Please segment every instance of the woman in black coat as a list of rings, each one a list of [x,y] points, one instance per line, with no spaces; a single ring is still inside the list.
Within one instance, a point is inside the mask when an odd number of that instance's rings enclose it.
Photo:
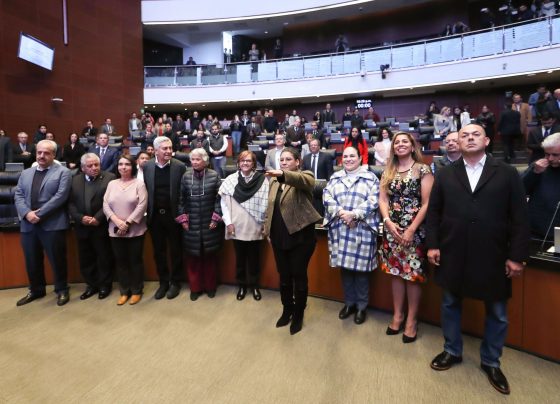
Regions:
[[[79,136],[75,133],[70,134],[68,143],[64,145],[63,150],[62,157],[62,161],[66,162],[69,169],[79,168],[81,156],[85,153],[85,149],[83,145],[79,141]]]
[[[217,286],[216,267],[216,253],[221,247],[223,236],[219,190],[221,183],[219,176],[215,171],[207,168],[209,160],[208,154],[201,148],[196,148],[190,152],[191,167],[187,169],[181,180],[181,191],[179,207],[178,211],[180,215],[177,220],[183,226],[183,242],[185,251],[188,256],[187,265],[187,270],[191,291],[190,299],[194,301],[205,291],[211,299],[215,296]]]

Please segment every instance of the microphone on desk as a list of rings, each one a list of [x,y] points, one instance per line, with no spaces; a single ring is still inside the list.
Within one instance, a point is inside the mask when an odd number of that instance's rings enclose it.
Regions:
[[[557,204],[555,211],[549,224],[548,228],[541,245],[540,250],[543,251],[544,246],[546,242],[551,229],[552,229],[553,225],[554,222],[558,213],[560,206],[560,200]],[[555,249],[555,252],[560,252],[560,251],[556,251],[556,247]],[[555,245],[557,244],[555,243],[554,243]]]

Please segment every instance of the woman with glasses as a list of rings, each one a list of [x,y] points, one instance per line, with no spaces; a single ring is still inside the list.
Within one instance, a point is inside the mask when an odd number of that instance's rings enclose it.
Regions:
[[[183,242],[185,251],[188,256],[187,263],[187,271],[191,290],[190,299],[195,302],[205,291],[210,298],[214,298],[217,288],[216,265],[216,257],[214,253],[220,249],[222,241],[222,234],[220,230],[220,225],[222,221],[221,214],[220,198],[218,193],[220,186],[220,179],[215,171],[208,168],[209,156],[203,148],[196,148],[190,152],[191,167],[187,169],[181,180],[181,190],[179,208],[179,217],[175,220],[183,226]]]
[[[228,176],[223,182],[219,191],[221,199],[222,218],[226,227],[225,238],[233,240],[236,257],[236,279],[239,286],[236,300],[243,300],[249,287],[255,300],[261,300],[261,294],[259,288],[260,253],[263,236],[263,227],[268,199],[269,184],[264,175],[256,170],[257,163],[255,154],[250,151],[243,151],[239,154],[237,162],[238,171]]]

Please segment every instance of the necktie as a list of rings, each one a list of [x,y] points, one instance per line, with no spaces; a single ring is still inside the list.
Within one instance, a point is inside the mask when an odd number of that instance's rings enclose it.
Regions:
[[[106,149],[105,148],[101,148],[100,151],[100,159],[101,163],[103,162]]]
[[[26,144],[21,144],[21,148],[24,153],[26,150]]]
[[[546,138],[550,133],[550,128],[546,128],[544,133],[543,138]]]
[[[311,166],[313,174],[316,176],[316,154],[313,154],[312,157],[312,164]]]

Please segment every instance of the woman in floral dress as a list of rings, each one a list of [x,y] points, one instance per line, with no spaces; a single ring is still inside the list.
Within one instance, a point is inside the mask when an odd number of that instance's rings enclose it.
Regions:
[[[387,167],[382,176],[381,183],[379,206],[384,226],[384,234],[381,250],[381,270],[393,276],[392,287],[394,312],[392,320],[386,331],[387,335],[396,335],[403,329],[403,343],[416,341],[417,331],[417,315],[421,294],[421,283],[426,282],[425,265],[425,251],[423,246],[425,235],[423,224],[427,212],[429,196],[434,181],[429,166],[423,163],[419,145],[409,133],[398,132],[393,136]],[[405,321],[404,302],[408,298],[408,314]]]

